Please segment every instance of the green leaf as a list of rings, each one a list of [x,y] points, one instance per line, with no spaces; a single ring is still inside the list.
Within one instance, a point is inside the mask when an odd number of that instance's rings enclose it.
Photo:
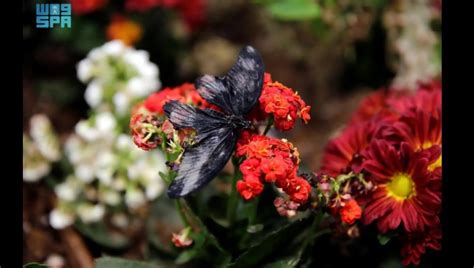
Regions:
[[[95,268],[156,268],[165,267],[159,265],[143,262],[112,257],[102,257],[95,260]]]
[[[308,20],[318,18],[321,12],[319,5],[315,1],[311,0],[280,0],[271,3],[267,5],[267,8],[272,15],[276,18],[281,20],[292,21]]]
[[[30,263],[26,264],[22,267],[27,268],[51,268],[50,266],[42,264],[36,263]]]
[[[83,233],[82,234],[98,244],[111,249],[121,249],[125,248],[130,244],[130,240],[126,236],[116,232],[110,232],[106,226],[103,222],[99,222],[91,224],[86,224],[79,220],[75,222],[75,226],[79,232]]]
[[[381,245],[385,245],[391,240],[394,235],[389,233],[385,234],[378,234],[377,237],[379,241],[379,242]]]
[[[275,253],[275,249],[281,246],[289,243],[302,228],[307,222],[307,218],[289,223],[282,227],[280,226],[266,234],[263,238],[251,245],[249,249],[239,256],[229,267],[237,268],[238,267],[256,267],[262,261],[267,257]]]
[[[212,252],[211,256],[209,256],[213,261],[215,265],[213,266],[223,267],[227,266],[231,259],[231,255],[222,247],[217,239],[207,228],[200,219],[192,210],[185,199],[178,199],[183,214],[186,219],[190,224],[194,231],[199,232],[205,240],[205,246],[202,251],[204,253],[210,253],[206,255],[208,255]]]
[[[296,267],[297,263],[298,264],[300,257],[298,256],[291,256],[293,257],[288,257],[281,260],[276,261],[271,263],[269,263],[262,267],[267,268],[289,268]]]

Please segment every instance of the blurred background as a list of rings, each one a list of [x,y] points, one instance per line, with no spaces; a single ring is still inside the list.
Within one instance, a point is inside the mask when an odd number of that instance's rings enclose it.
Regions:
[[[31,116],[40,113],[47,115],[60,140],[64,141],[78,121],[89,116],[89,107],[84,98],[86,87],[76,76],[77,65],[93,48],[100,47],[109,40],[118,39],[128,45],[148,52],[150,61],[158,66],[162,88],[177,86],[185,82],[192,82],[202,74],[223,75],[234,62],[240,49],[248,44],[258,49],[263,57],[266,69],[274,79],[297,91],[311,108],[311,120],[308,125],[298,124],[294,130],[280,135],[289,139],[299,149],[303,163],[309,170],[318,171],[322,151],[328,139],[344,125],[362,98],[372,91],[385,87],[391,87],[409,90],[416,87],[416,82],[439,77],[441,69],[441,0],[235,0],[231,1],[207,0],[72,0],[72,26],[69,30],[58,27],[50,29],[38,29],[35,25],[35,1],[25,1],[23,3],[23,123],[25,132],[29,130]],[[98,254],[90,245],[89,250],[81,251],[78,235],[67,230],[59,232],[47,226],[47,214],[55,204],[54,196],[47,187],[24,183],[24,262],[44,262],[56,258],[63,259],[67,267],[84,267],[80,262]],[[138,258],[140,250],[138,246],[122,255],[126,257]]]

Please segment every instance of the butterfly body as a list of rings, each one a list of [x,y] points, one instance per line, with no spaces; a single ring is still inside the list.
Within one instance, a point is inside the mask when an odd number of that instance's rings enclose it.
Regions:
[[[209,75],[204,75],[196,81],[196,87],[200,95],[207,101],[219,107],[223,112],[210,109],[201,109],[174,101],[167,102],[164,107],[164,111],[176,129],[193,128],[198,132],[193,146],[185,150],[182,161],[179,166],[177,176],[168,189],[168,196],[175,198],[185,196],[201,188],[211,181],[222,169],[233,153],[238,137],[241,130],[252,126],[251,122],[243,118],[257,102],[260,96],[263,83],[264,66],[261,57],[254,48],[247,46],[240,53],[236,63],[224,77],[217,77]]]
[[[253,124],[249,121],[240,116],[230,115],[226,115],[226,117],[225,117],[228,122],[230,126],[236,130],[250,128],[252,125]]]

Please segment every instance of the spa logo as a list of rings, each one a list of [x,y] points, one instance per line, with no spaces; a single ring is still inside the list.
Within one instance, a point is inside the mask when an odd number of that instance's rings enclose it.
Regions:
[[[71,28],[72,23],[71,18],[71,3],[63,4],[40,4],[36,3],[36,28],[53,28],[58,25],[62,28]]]

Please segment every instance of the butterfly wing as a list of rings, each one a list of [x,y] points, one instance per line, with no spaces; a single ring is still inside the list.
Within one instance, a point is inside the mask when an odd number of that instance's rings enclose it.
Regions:
[[[178,169],[178,175],[168,188],[168,196],[172,198],[176,198],[185,196],[201,188],[210,182],[223,168],[232,154],[237,140],[237,136],[235,132],[224,119],[224,115],[222,113],[207,109],[203,110],[184,104],[174,101],[165,104],[164,109],[173,126],[178,129],[183,128],[193,128],[197,130],[196,143],[185,151],[180,165]]]
[[[166,103],[163,108],[164,108],[165,113],[175,129],[191,128],[195,129],[198,133],[198,138],[202,138],[209,132],[217,128],[220,128],[228,125],[228,122],[224,118],[225,115],[220,112],[214,110],[208,109],[203,110],[192,106],[187,104],[183,104],[179,102],[174,100]]]
[[[168,190],[168,195],[171,199],[185,196],[201,188],[207,184],[218,175],[232,155],[237,140],[237,136],[231,128],[221,127],[213,130],[207,133],[205,137],[200,140],[199,144],[188,149],[184,153],[183,158],[178,170],[178,175],[171,184]]]
[[[261,57],[257,50],[250,46],[246,46],[239,54],[237,61],[226,75],[222,77],[217,77],[209,75],[204,75],[196,81],[196,87],[200,95],[209,102],[220,107],[226,112],[230,114],[243,115],[249,112],[256,103],[261,93],[263,83],[264,71],[264,65]]]

